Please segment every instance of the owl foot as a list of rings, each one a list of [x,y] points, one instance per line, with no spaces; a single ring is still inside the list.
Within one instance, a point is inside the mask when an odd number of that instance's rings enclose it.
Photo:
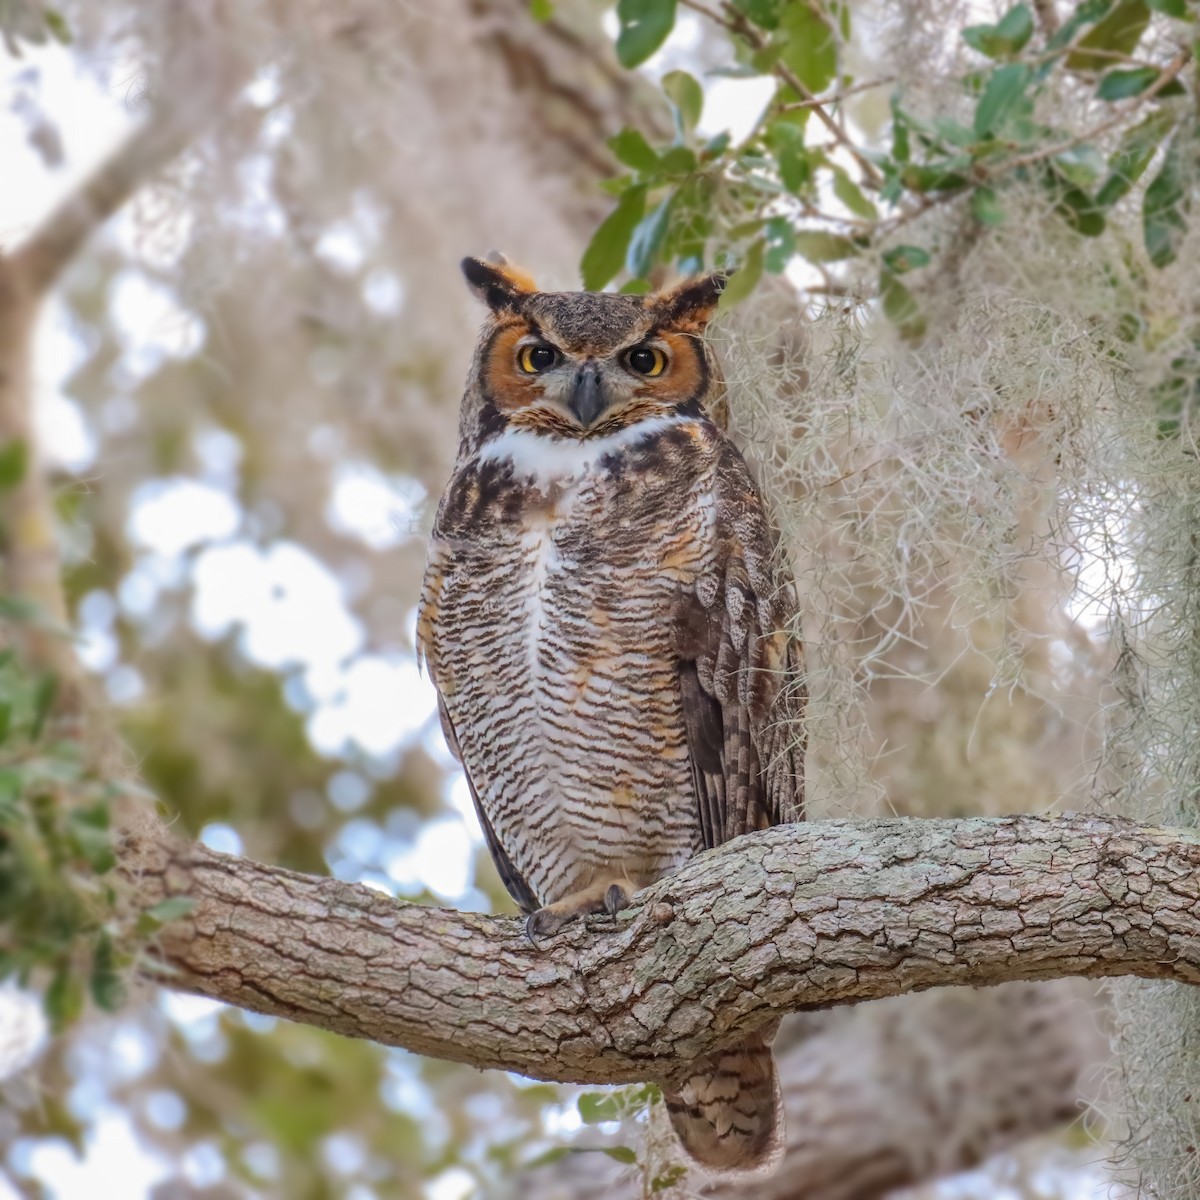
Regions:
[[[613,915],[630,905],[637,888],[627,877],[613,880],[607,880],[571,894],[530,914],[525,921],[525,934],[534,945],[539,938],[552,936],[568,923],[584,915],[603,914]]]

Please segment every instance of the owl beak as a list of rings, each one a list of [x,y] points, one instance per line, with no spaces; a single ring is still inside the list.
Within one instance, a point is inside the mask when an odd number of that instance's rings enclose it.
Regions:
[[[590,426],[607,406],[607,402],[597,367],[591,362],[579,369],[574,379],[570,396],[566,407],[584,427]]]

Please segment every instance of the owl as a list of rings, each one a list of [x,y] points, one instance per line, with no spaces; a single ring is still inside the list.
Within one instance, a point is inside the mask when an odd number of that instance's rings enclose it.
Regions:
[[[675,871],[692,856],[740,834],[802,817],[799,648],[792,636],[792,596],[764,505],[743,458],[709,414],[722,411],[724,387],[713,352],[702,336],[724,285],[719,276],[694,279],[653,295],[541,292],[528,277],[497,256],[462,263],[468,282],[488,308],[461,408],[458,457],[436,514],[418,617],[418,649],[435,686],[446,740],[465,770],[487,846],[535,944],[584,914],[616,914],[642,888]],[[784,1147],[780,1090],[769,1046],[774,1029],[751,1035],[691,1065],[687,1083],[665,1097],[674,1130],[691,1157],[712,1173],[769,1169]]]

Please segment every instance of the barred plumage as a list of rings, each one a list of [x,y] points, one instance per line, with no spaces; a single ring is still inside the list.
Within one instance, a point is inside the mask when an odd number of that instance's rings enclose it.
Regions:
[[[431,543],[418,627],[420,648],[436,687],[446,739],[463,764],[494,861],[535,937],[547,936],[574,916],[623,908],[634,892],[675,870],[693,854],[749,830],[801,817],[802,766],[795,719],[800,704],[798,648],[790,635],[791,599],[762,503],[743,459],[709,416],[721,394],[720,376],[701,335],[719,294],[720,280],[703,279],[648,298],[580,293],[542,293],[507,265],[466,260],[463,269],[490,309],[463,402],[458,461],[441,502]],[[688,1151],[712,1171],[771,1166],[783,1148],[778,1086],[766,1039],[755,1035],[694,1066],[691,1080],[667,1101],[675,1127]]]

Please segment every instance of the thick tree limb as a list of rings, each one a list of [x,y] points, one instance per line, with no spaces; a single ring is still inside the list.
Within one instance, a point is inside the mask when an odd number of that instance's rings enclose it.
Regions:
[[[614,924],[597,920],[533,947],[514,921],[397,902],[364,887],[309,877],[150,835],[132,837],[122,859],[145,905],[176,894],[195,898],[195,912],[164,931],[159,951],[179,987],[240,1006],[430,1055],[552,1080],[598,1083],[672,1079],[688,1060],[784,1011],[855,1002],[948,984],[980,986],[1018,980],[1129,975],[1200,982],[1200,833],[1137,826],[1105,817],[1071,816],[815,823],[765,830],[702,856],[651,889]]]

